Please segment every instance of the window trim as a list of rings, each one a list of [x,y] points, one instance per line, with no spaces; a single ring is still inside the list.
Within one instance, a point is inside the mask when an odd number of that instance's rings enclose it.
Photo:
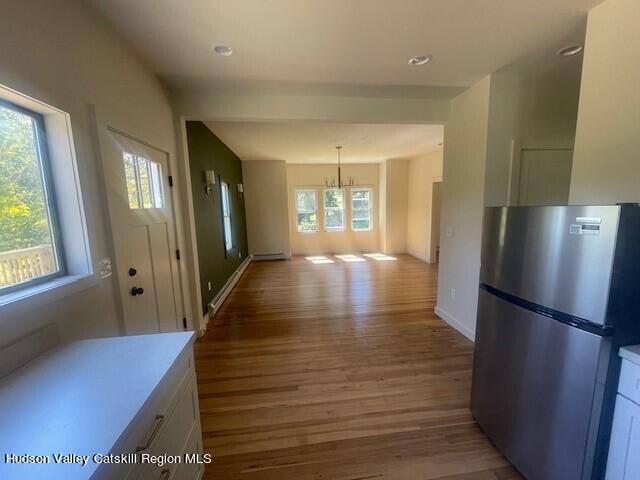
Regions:
[[[373,230],[373,189],[369,187],[359,187],[355,188],[351,188],[350,192],[350,196],[351,230],[355,232],[368,232]],[[365,191],[369,192],[369,209],[359,208],[353,208],[353,193],[359,191]],[[353,211],[362,211],[367,210],[369,214],[369,228],[355,228],[353,225],[354,218],[353,217]]]
[[[294,190],[294,199],[295,219],[296,229],[297,233],[306,234],[314,234],[318,233],[319,229],[318,208],[317,190],[310,188],[300,188]],[[301,212],[298,210],[297,197],[298,192],[306,192],[313,193],[314,197],[314,210],[311,212]],[[315,228],[312,230],[300,230],[298,220],[298,213],[302,213],[306,214],[311,213],[315,213],[316,217]]]
[[[231,201],[229,184],[221,179],[220,182],[221,205],[222,219],[222,225],[225,253],[233,251],[234,247],[233,242],[233,230],[231,210]],[[229,233],[227,236],[226,225],[226,219],[229,219]],[[225,216],[225,199],[227,206],[227,213]]]
[[[33,121],[35,141],[40,174],[42,181],[53,250],[58,271],[20,283],[0,288],[0,300],[13,296],[17,292],[50,282],[69,275],[62,234],[55,191],[55,184],[53,175],[44,115],[40,113],[0,97],[0,107],[15,111],[21,114],[31,117]]]
[[[340,232],[346,232],[345,223],[345,210],[346,212],[345,203],[345,188],[327,188],[323,190],[323,200],[322,204],[323,208],[323,219],[324,231],[329,233]],[[337,207],[326,207],[326,192],[333,191],[337,191],[335,190],[342,192],[342,202],[343,204],[341,209]],[[342,210],[342,226],[338,228],[336,227],[327,227],[327,216],[326,214],[328,210]]]

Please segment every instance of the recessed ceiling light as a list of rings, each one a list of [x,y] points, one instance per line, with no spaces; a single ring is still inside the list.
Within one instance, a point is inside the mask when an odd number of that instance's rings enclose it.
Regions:
[[[221,56],[230,56],[233,52],[232,48],[226,45],[222,44],[215,44],[214,49],[215,53]]]
[[[582,44],[576,44],[578,45],[573,45],[560,49],[557,53],[559,56],[568,57],[576,55],[583,51],[584,47]]]
[[[415,66],[419,66],[424,65],[428,63],[433,59],[432,55],[423,55],[421,56],[416,56],[412,58],[408,61],[409,65]]]

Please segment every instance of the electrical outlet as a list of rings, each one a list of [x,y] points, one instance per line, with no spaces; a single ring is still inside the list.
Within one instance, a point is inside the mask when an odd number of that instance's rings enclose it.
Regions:
[[[242,259],[242,252],[238,252],[238,258],[241,259]]]
[[[112,274],[112,267],[111,260],[108,256],[98,261],[98,271],[101,278],[101,279],[105,279],[111,276]]]
[[[210,281],[209,280],[207,284],[208,286],[208,290],[211,291],[212,289],[212,285]]]
[[[455,299],[456,293],[456,289],[454,288],[453,287],[450,291],[450,295],[451,299]]]

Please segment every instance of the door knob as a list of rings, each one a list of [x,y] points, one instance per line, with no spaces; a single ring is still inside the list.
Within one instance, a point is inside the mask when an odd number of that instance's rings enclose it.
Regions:
[[[142,295],[144,292],[143,288],[134,286],[131,290],[131,295],[134,296],[138,295]]]

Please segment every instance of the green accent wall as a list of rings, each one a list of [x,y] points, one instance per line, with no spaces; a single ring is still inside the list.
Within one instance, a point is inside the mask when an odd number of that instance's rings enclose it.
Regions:
[[[203,314],[207,311],[207,306],[223,287],[248,254],[245,214],[243,194],[238,192],[238,184],[242,183],[242,169],[240,160],[204,123],[197,121],[187,121],[186,127],[196,232]],[[227,252],[225,248],[221,196],[221,180],[229,185],[230,206],[233,237],[233,249]],[[216,175],[216,184],[208,195],[205,192],[205,170],[214,170]],[[209,292],[208,282],[213,286]]]

